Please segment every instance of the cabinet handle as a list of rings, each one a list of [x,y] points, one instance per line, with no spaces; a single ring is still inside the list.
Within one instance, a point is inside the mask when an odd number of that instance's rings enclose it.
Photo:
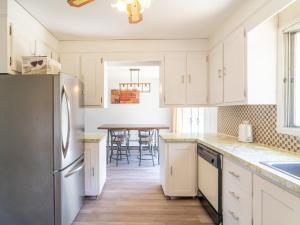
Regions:
[[[239,180],[240,177],[241,176],[232,171],[227,172],[236,178],[238,178]]]
[[[171,177],[173,174],[173,167],[171,166],[170,171]]]
[[[226,67],[223,67],[223,75],[226,76],[227,71]]]
[[[191,74],[188,75],[189,79],[189,83],[191,83]]]
[[[182,84],[183,83],[185,82],[185,78],[184,77],[186,76],[182,75],[181,80]]]
[[[235,213],[233,211],[229,210],[230,215],[236,220],[239,220],[239,217],[235,215]]]
[[[241,198],[236,194],[234,193],[236,192],[230,191],[229,190],[229,194],[231,194],[235,199],[239,200]]]
[[[218,72],[218,77],[221,78],[222,76],[222,69],[219,69]]]
[[[92,169],[92,175],[94,178],[95,175],[95,171],[93,167]]]

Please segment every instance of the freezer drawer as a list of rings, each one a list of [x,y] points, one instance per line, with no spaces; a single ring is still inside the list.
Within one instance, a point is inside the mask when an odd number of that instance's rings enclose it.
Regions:
[[[56,200],[55,200],[57,208],[56,209],[56,225],[71,225],[79,212],[83,204],[84,192],[84,156],[81,157],[64,170],[55,174],[55,182],[56,182],[55,186],[57,187]]]

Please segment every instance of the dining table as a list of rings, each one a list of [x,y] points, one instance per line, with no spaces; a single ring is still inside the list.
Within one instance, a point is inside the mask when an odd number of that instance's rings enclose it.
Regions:
[[[159,149],[159,131],[162,130],[169,130],[170,128],[170,126],[169,125],[159,124],[102,124],[104,125],[100,125],[97,129],[102,130],[107,130],[107,164],[108,162],[109,154],[110,144],[109,146],[110,139],[110,135],[111,131],[116,130],[136,131],[149,130],[155,130],[155,148]]]

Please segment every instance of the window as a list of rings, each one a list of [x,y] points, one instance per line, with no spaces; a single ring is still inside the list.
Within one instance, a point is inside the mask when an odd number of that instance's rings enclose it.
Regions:
[[[217,121],[217,108],[177,108],[176,111],[176,131],[179,133],[190,133],[197,134],[206,132],[207,133],[216,133]]]
[[[285,123],[286,127],[293,128],[300,128],[300,29],[295,31],[287,32],[286,35],[286,43],[285,41],[286,49],[286,67],[285,72],[286,70],[285,83]]]

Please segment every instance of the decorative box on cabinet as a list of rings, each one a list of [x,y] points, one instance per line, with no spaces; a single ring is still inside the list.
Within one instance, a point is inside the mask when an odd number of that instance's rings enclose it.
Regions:
[[[94,136],[90,136],[85,138],[85,196],[93,196],[98,197],[101,193],[103,189],[104,185],[106,181],[106,137],[100,136],[102,137]]]
[[[165,140],[160,139],[160,154],[161,158],[160,165],[160,179],[164,193],[167,197],[195,197],[197,194],[197,152],[195,143],[170,143],[163,141]]]

